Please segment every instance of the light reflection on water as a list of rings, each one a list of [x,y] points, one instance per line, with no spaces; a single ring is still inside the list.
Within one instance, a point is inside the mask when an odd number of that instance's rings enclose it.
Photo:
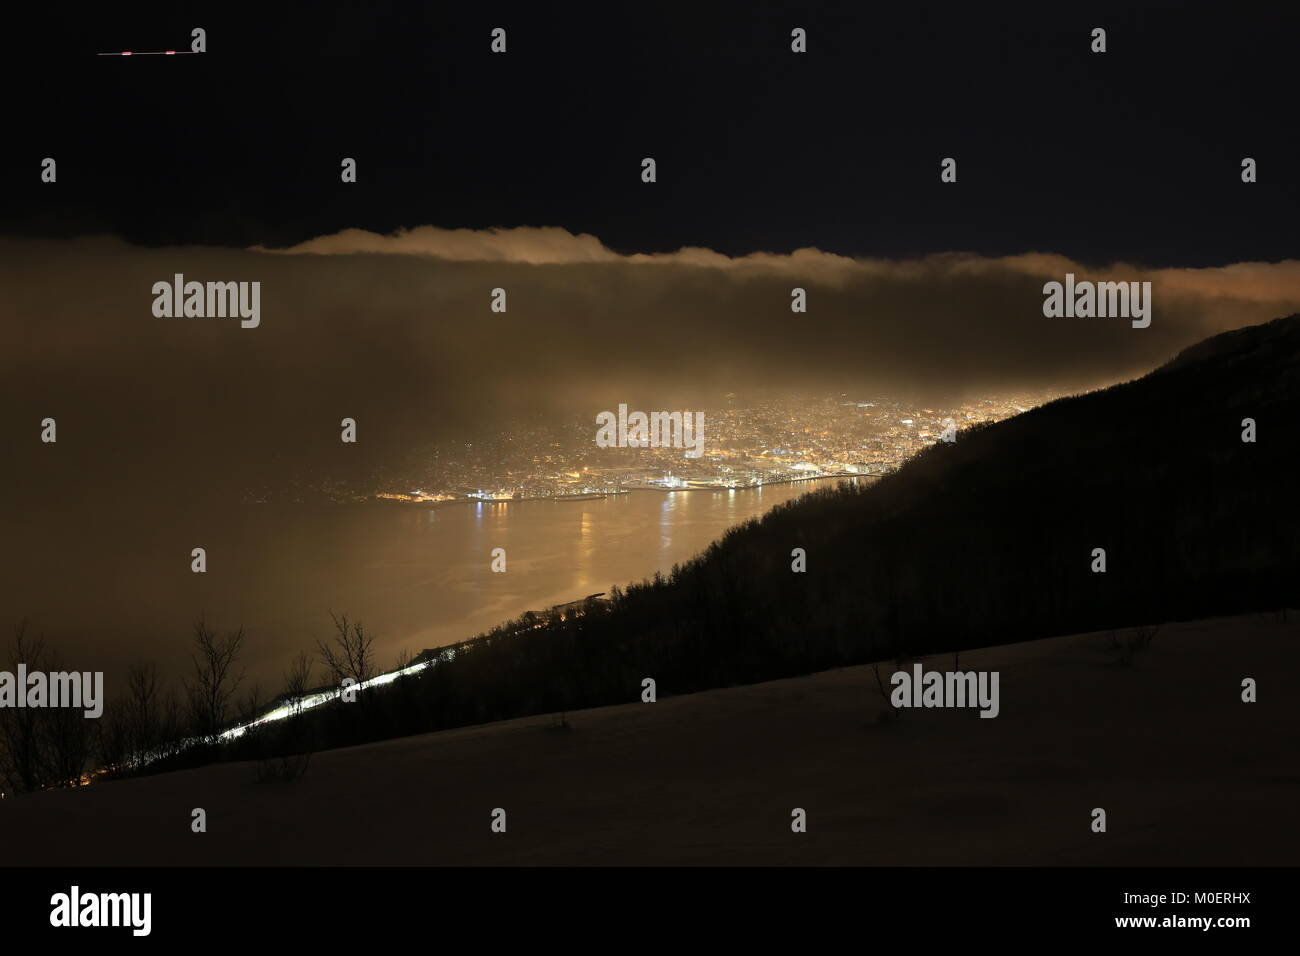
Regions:
[[[399,649],[418,650],[462,640],[517,615],[665,573],[704,549],[726,529],[833,480],[736,490],[642,491],[595,500],[329,507],[262,505],[200,515],[187,523],[161,522],[151,515],[121,514],[113,526],[89,527],[83,522],[40,526],[44,544],[57,553],[63,575],[51,575],[41,562],[9,562],[8,592],[22,600],[2,611],[18,618],[25,616],[79,669],[102,669],[110,681],[132,662],[153,660],[176,676],[188,665],[188,643],[200,612],[221,632],[242,624],[247,628],[249,680],[260,680],[264,690],[277,687],[291,656],[331,633],[329,611],[344,612],[377,636],[378,665],[389,669]],[[199,543],[208,548],[208,574],[189,572],[189,551]],[[491,572],[491,550],[506,549],[507,572]]]

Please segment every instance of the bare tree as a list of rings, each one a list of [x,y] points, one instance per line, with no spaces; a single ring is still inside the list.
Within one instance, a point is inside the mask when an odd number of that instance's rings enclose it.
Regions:
[[[112,777],[118,776],[126,769],[131,752],[128,716],[128,702],[123,698],[116,698],[106,703],[103,714],[96,724],[96,750],[102,769]]]
[[[154,756],[161,758],[169,757],[181,750],[182,740],[186,735],[185,714],[181,699],[173,689],[162,699],[158,735],[159,744]]]
[[[215,743],[228,719],[231,701],[245,674],[242,669],[236,677],[234,672],[245,636],[244,628],[228,633],[224,639],[218,639],[201,617],[195,626],[195,653],[191,656],[194,667],[194,684],[185,684],[195,734],[208,743]]]
[[[284,698],[290,710],[290,718],[298,716],[301,712],[303,701],[310,687],[312,664],[311,656],[304,652],[299,652],[291,663],[289,670],[285,672],[284,679],[285,686]]]
[[[262,715],[264,708],[264,702],[259,684],[255,682],[241,698],[238,705],[238,719],[241,724],[250,723]]]
[[[1150,646],[1154,638],[1160,630],[1161,624],[1139,626],[1132,629],[1130,633],[1123,637],[1118,636],[1115,631],[1111,631],[1109,643],[1107,649],[1112,655],[1114,661],[1122,665],[1131,665],[1136,657]]]
[[[308,653],[299,652],[284,675],[285,690],[282,695],[290,712],[288,719],[280,723],[270,741],[270,755],[259,761],[255,768],[255,777],[260,784],[274,781],[290,783],[306,773],[313,750],[311,729],[307,722],[300,719],[303,702],[311,685],[312,658]]]
[[[873,666],[873,670],[878,689],[881,697],[890,709],[880,713],[878,719],[882,722],[899,719],[902,715],[902,710],[893,704],[891,692],[886,690],[880,669],[882,661],[876,661]],[[888,648],[881,648],[887,651],[893,662],[895,672],[903,670],[908,662],[908,656],[904,649],[904,645],[902,639],[896,635],[891,638]],[[891,674],[891,684],[893,683]]]
[[[346,615],[336,616],[331,612],[336,631],[334,642],[330,645],[317,639],[317,647],[320,660],[330,673],[336,684],[340,684],[348,677],[361,684],[373,675],[373,637],[365,632],[360,622],[350,623]]]
[[[68,787],[79,786],[94,750],[96,718],[87,718],[82,708],[63,706],[48,709],[44,716],[49,771],[47,783]],[[58,654],[50,654],[45,664],[50,672],[61,672],[65,669]]]
[[[0,707],[0,771],[11,790],[21,792],[40,789],[45,783],[51,767],[47,741],[41,718],[44,710],[37,708]],[[29,670],[42,670],[45,658],[44,640],[27,636],[25,620],[18,625],[8,656],[9,671],[17,673],[18,664],[26,664]]]
[[[95,733],[98,720],[87,719],[80,709],[67,707],[50,708],[46,717],[48,740],[49,764],[49,783],[67,787],[79,786],[95,749]]]
[[[160,691],[156,664],[141,665],[137,664],[128,668],[128,694],[126,702],[129,737],[129,759],[133,765],[147,762],[153,753],[163,742],[161,738]]]

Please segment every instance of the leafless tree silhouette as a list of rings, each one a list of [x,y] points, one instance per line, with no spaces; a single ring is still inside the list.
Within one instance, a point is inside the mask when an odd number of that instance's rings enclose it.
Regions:
[[[284,679],[285,686],[284,699],[291,712],[291,717],[296,717],[301,711],[302,703],[310,686],[312,666],[312,659],[306,652],[299,652],[291,663],[289,670],[285,672]]]
[[[46,730],[49,771],[47,784],[74,787],[80,785],[84,773],[94,751],[96,723],[98,719],[87,718],[83,707],[49,707],[43,716]],[[59,655],[50,654],[45,664],[50,672],[61,672],[65,670]],[[81,681],[81,674],[74,674],[74,679]]]
[[[366,633],[360,622],[349,622],[346,615],[335,615],[331,612],[336,631],[333,644],[318,640],[317,647],[320,661],[327,668],[336,684],[340,684],[348,677],[360,684],[374,675],[373,650],[374,637]]]
[[[240,699],[238,705],[238,719],[241,724],[246,724],[261,716],[264,709],[264,702],[259,684],[255,682]]]
[[[242,669],[237,676],[234,672],[246,633],[243,628],[228,633],[224,639],[218,639],[201,617],[195,626],[195,652],[192,656],[194,668],[194,683],[185,685],[195,734],[208,743],[215,743],[229,716],[230,703],[244,675]]]
[[[50,759],[47,740],[41,725],[41,708],[0,708],[0,772],[7,783],[7,789],[20,792],[36,790],[43,786],[50,771]],[[17,627],[8,655],[8,667],[11,672],[16,672],[18,663],[26,664],[29,670],[43,669],[45,659],[44,640],[27,635],[26,622],[21,622]]]

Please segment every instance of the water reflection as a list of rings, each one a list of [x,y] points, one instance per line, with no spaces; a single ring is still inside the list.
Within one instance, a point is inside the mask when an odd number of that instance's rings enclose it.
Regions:
[[[665,573],[699,553],[728,528],[818,485],[812,482],[728,491],[636,492],[593,502],[454,503],[435,507],[384,505],[337,508],[257,506],[229,510],[205,527],[203,540],[209,554],[239,556],[217,574],[193,575],[187,562],[168,561],[173,554],[189,554],[195,530],[146,512],[122,515],[122,522],[149,531],[138,547],[125,547],[114,533],[56,520],[31,547],[58,548],[63,575],[49,575],[47,563],[11,561],[6,570],[11,594],[23,596],[6,610],[57,641],[64,656],[85,659],[84,670],[106,670],[106,679],[123,679],[128,662],[154,660],[177,676],[191,663],[178,645],[202,612],[219,631],[244,625],[250,633],[249,681],[276,685],[290,657],[330,631],[330,610],[361,620],[378,636],[377,655],[387,663],[399,649],[418,650],[462,640],[515,616]],[[508,551],[508,573],[490,573],[491,550],[500,546]],[[114,574],[105,577],[98,554],[115,554]],[[68,601],[62,591],[67,580],[79,580],[77,601]],[[60,547],[76,539],[79,547]]]
[[[660,536],[660,570],[664,569],[664,564],[670,564],[664,556],[672,550],[674,521],[676,520],[678,512],[678,500],[682,495],[675,492],[666,492],[662,494],[663,500],[660,510],[659,532]]]

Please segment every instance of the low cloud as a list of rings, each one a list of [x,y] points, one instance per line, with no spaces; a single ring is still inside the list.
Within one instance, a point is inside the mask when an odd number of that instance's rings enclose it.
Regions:
[[[487,262],[535,265],[633,264],[695,267],[748,273],[799,276],[836,285],[869,278],[917,279],[937,274],[972,277],[1001,270],[1051,280],[1072,271],[1083,279],[1091,275],[1108,281],[1150,280],[1158,290],[1176,296],[1233,301],[1294,304],[1300,296],[1300,261],[1234,263],[1220,267],[1147,269],[1122,262],[1091,269],[1056,254],[1034,253],[988,258],[970,253],[947,253],[909,260],[853,258],[805,247],[786,254],[756,252],[733,258],[705,248],[685,247],[670,253],[620,255],[606,247],[595,235],[575,234],[558,227],[523,227],[476,230],[422,226],[385,235],[353,228],[281,249],[254,247],[254,251],[285,255],[339,255],[376,254],[427,257],[453,262]]]
[[[287,249],[139,248],[109,237],[61,241],[0,239],[0,363],[3,418],[18,464],[42,451],[28,440],[42,417],[59,417],[61,455],[74,456],[95,481],[135,488],[139,474],[149,475],[160,498],[183,496],[186,488],[237,488],[335,469],[371,468],[436,438],[477,435],[516,416],[592,415],[623,400],[658,407],[687,401],[700,408],[726,391],[798,389],[959,397],[1031,388],[1080,389],[1141,374],[1207,335],[1300,311],[1300,262],[1242,263],[1207,269],[1147,269],[1122,263],[1095,269],[1049,253],[992,258],[956,253],[902,261],[855,259],[810,249],[729,257],[704,249],[622,256],[593,237],[554,228],[449,230],[426,226],[385,237],[353,229]],[[1151,328],[1134,330],[1124,319],[1044,318],[1042,285],[1071,271],[1080,279],[1152,281],[1154,306]],[[151,286],[178,273],[188,280],[261,282],[261,326],[244,330],[235,319],[154,317]],[[359,420],[366,456],[341,454],[336,431],[343,416]],[[807,314],[789,310],[794,286],[807,291]],[[508,294],[505,314],[489,308],[496,287]],[[39,473],[17,467],[7,480]]]

